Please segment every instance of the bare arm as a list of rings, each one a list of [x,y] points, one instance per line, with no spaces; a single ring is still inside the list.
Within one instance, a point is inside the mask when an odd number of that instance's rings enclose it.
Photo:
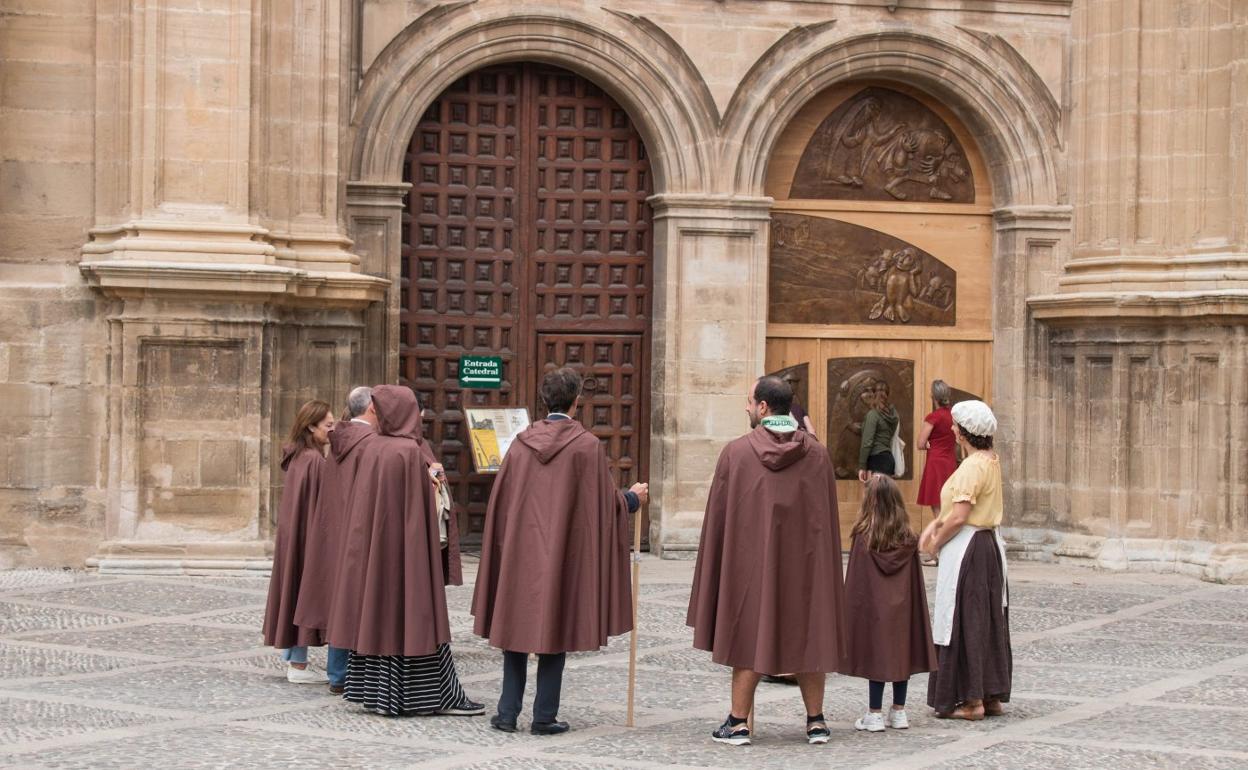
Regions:
[[[817,436],[814,425],[809,415],[805,415],[803,419],[805,430],[813,436]]]
[[[925,553],[935,555],[961,528],[965,523],[971,512],[971,503],[962,501],[954,504],[947,519],[934,521],[924,530],[923,537],[920,543],[920,549]]]
[[[929,441],[933,426],[925,420],[922,424],[917,441],[917,448],[926,451],[929,447]]]

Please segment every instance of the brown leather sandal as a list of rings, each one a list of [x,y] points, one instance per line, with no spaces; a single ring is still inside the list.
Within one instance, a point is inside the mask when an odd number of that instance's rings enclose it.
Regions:
[[[983,703],[978,701],[964,703],[952,711],[948,712],[937,712],[936,717],[942,719],[958,719],[968,721],[979,721],[985,719],[985,709]]]
[[[993,716],[991,717],[1001,716],[1005,713],[1002,702],[998,700],[985,700],[983,706],[985,716]]]

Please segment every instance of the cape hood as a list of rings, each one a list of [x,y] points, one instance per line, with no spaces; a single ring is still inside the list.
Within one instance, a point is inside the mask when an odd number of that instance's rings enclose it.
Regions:
[[[364,439],[375,434],[375,430],[371,425],[345,420],[336,423],[333,431],[329,434],[331,455],[337,462],[342,462],[349,453]]]
[[[784,434],[773,433],[760,425],[747,435],[747,440],[762,464],[771,471],[782,470],[805,456],[809,450],[809,435],[800,430]]]
[[[887,551],[875,551],[868,548],[864,549],[871,557],[879,571],[886,575],[893,575],[900,571],[914,558],[917,542],[912,540]]]
[[[516,439],[532,449],[542,464],[547,464],[568,445],[586,431],[579,421],[572,419],[560,420],[543,420],[533,424],[518,435]]]
[[[420,408],[414,392],[406,386],[390,385],[382,385],[372,388],[372,398],[379,423],[379,433],[386,436],[410,438],[419,443],[423,442]]]

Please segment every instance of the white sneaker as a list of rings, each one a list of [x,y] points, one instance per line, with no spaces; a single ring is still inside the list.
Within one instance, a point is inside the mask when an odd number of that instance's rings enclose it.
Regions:
[[[325,684],[329,681],[326,673],[315,670],[310,667],[299,669],[292,666],[288,666],[287,671],[287,678],[288,682],[298,684]]]
[[[907,714],[904,710],[890,709],[886,720],[887,726],[894,729],[908,729],[909,726]]]
[[[885,721],[882,713],[873,712],[869,712],[855,722],[855,729],[861,731],[880,732],[885,730]]]

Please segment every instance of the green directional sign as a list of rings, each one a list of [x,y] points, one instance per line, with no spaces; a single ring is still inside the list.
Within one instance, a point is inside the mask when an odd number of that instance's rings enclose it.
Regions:
[[[459,363],[458,376],[459,385],[464,388],[477,389],[497,389],[501,387],[503,372],[503,362],[501,357],[491,356],[477,356],[465,355],[460,357]]]

